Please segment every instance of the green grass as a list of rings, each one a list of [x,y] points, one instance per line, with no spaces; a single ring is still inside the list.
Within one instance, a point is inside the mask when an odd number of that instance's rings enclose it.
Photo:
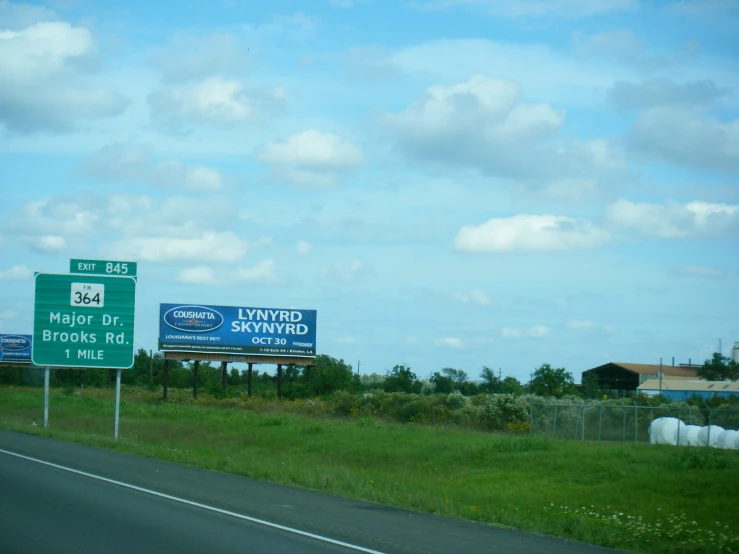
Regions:
[[[73,395],[53,390],[50,399],[50,429],[31,426],[32,419],[42,422],[42,393],[39,389],[0,388],[0,426],[6,428],[179,463],[227,472],[435,514],[531,530],[639,552],[739,552],[739,452],[690,448],[555,440],[535,435],[500,435],[465,429],[389,423],[370,418],[340,419],[328,417],[320,403],[202,399],[195,404],[182,393],[167,403],[158,402],[155,394],[139,389],[124,391],[120,425],[121,441],[112,440],[113,416],[112,391],[88,390]]]

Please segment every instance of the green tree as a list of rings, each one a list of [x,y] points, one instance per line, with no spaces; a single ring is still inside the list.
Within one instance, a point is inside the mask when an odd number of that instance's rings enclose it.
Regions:
[[[506,376],[502,381],[498,392],[501,394],[505,394],[522,395],[524,391],[521,384],[516,378],[511,376]]]
[[[582,381],[581,392],[584,397],[592,399],[600,399],[604,395],[597,377],[598,376],[591,372],[586,374]]]
[[[494,393],[499,392],[502,382],[500,378],[495,374],[494,370],[487,366],[483,366],[480,376],[480,378],[482,381],[481,390],[490,393]]]
[[[566,394],[571,394],[575,392],[574,379],[571,373],[567,372],[565,368],[552,368],[549,363],[544,363],[534,372],[533,377],[529,385],[529,392],[537,395],[544,396],[562,397]]]
[[[455,390],[458,390],[468,379],[468,374],[463,370],[447,367],[442,369],[442,373],[446,376],[452,380]]]
[[[404,365],[396,365],[387,374],[383,383],[383,389],[387,392],[419,393],[422,387],[422,385],[415,374],[411,370],[411,368]]]
[[[733,380],[739,379],[739,364],[718,352],[714,352],[710,360],[706,360],[703,366],[696,370],[697,374],[701,379],[714,381]]]
[[[315,395],[322,395],[341,390],[352,391],[355,387],[355,378],[351,364],[345,363],[343,359],[337,359],[327,355],[323,354],[317,356],[311,369],[311,378],[310,382],[306,382],[306,387],[309,393]],[[305,374],[305,368],[303,368],[303,377]]]
[[[443,375],[438,372],[434,372],[428,380],[434,385],[434,393],[440,393],[447,394],[452,393],[455,389],[454,385],[454,381],[449,376]]]

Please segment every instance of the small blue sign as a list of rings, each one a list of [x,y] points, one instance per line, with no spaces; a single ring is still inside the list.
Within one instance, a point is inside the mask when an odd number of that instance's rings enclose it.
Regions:
[[[0,334],[0,360],[5,363],[17,362],[24,363],[31,363],[31,355],[32,335],[22,335]]]
[[[194,304],[160,304],[160,317],[159,349],[163,351],[202,352],[225,354],[244,354],[272,356],[316,357],[316,328],[317,314],[315,310],[279,309],[223,306],[206,306]]]

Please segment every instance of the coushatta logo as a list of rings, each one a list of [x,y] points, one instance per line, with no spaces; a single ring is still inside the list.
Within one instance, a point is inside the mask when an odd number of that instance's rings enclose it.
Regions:
[[[11,335],[5,335],[0,340],[0,348],[6,352],[19,352],[28,349],[31,345],[31,341],[26,337]]]
[[[199,333],[212,331],[219,328],[224,322],[223,316],[218,312],[212,309],[201,306],[188,306],[178,306],[167,311],[164,316],[165,323],[170,327],[177,330],[194,333]]]

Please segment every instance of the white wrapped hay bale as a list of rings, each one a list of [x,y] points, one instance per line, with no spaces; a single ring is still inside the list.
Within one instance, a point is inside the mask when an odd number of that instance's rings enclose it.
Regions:
[[[719,436],[725,429],[721,427],[716,425],[712,425],[701,428],[698,434],[698,446],[705,446],[718,447],[718,440]]]

